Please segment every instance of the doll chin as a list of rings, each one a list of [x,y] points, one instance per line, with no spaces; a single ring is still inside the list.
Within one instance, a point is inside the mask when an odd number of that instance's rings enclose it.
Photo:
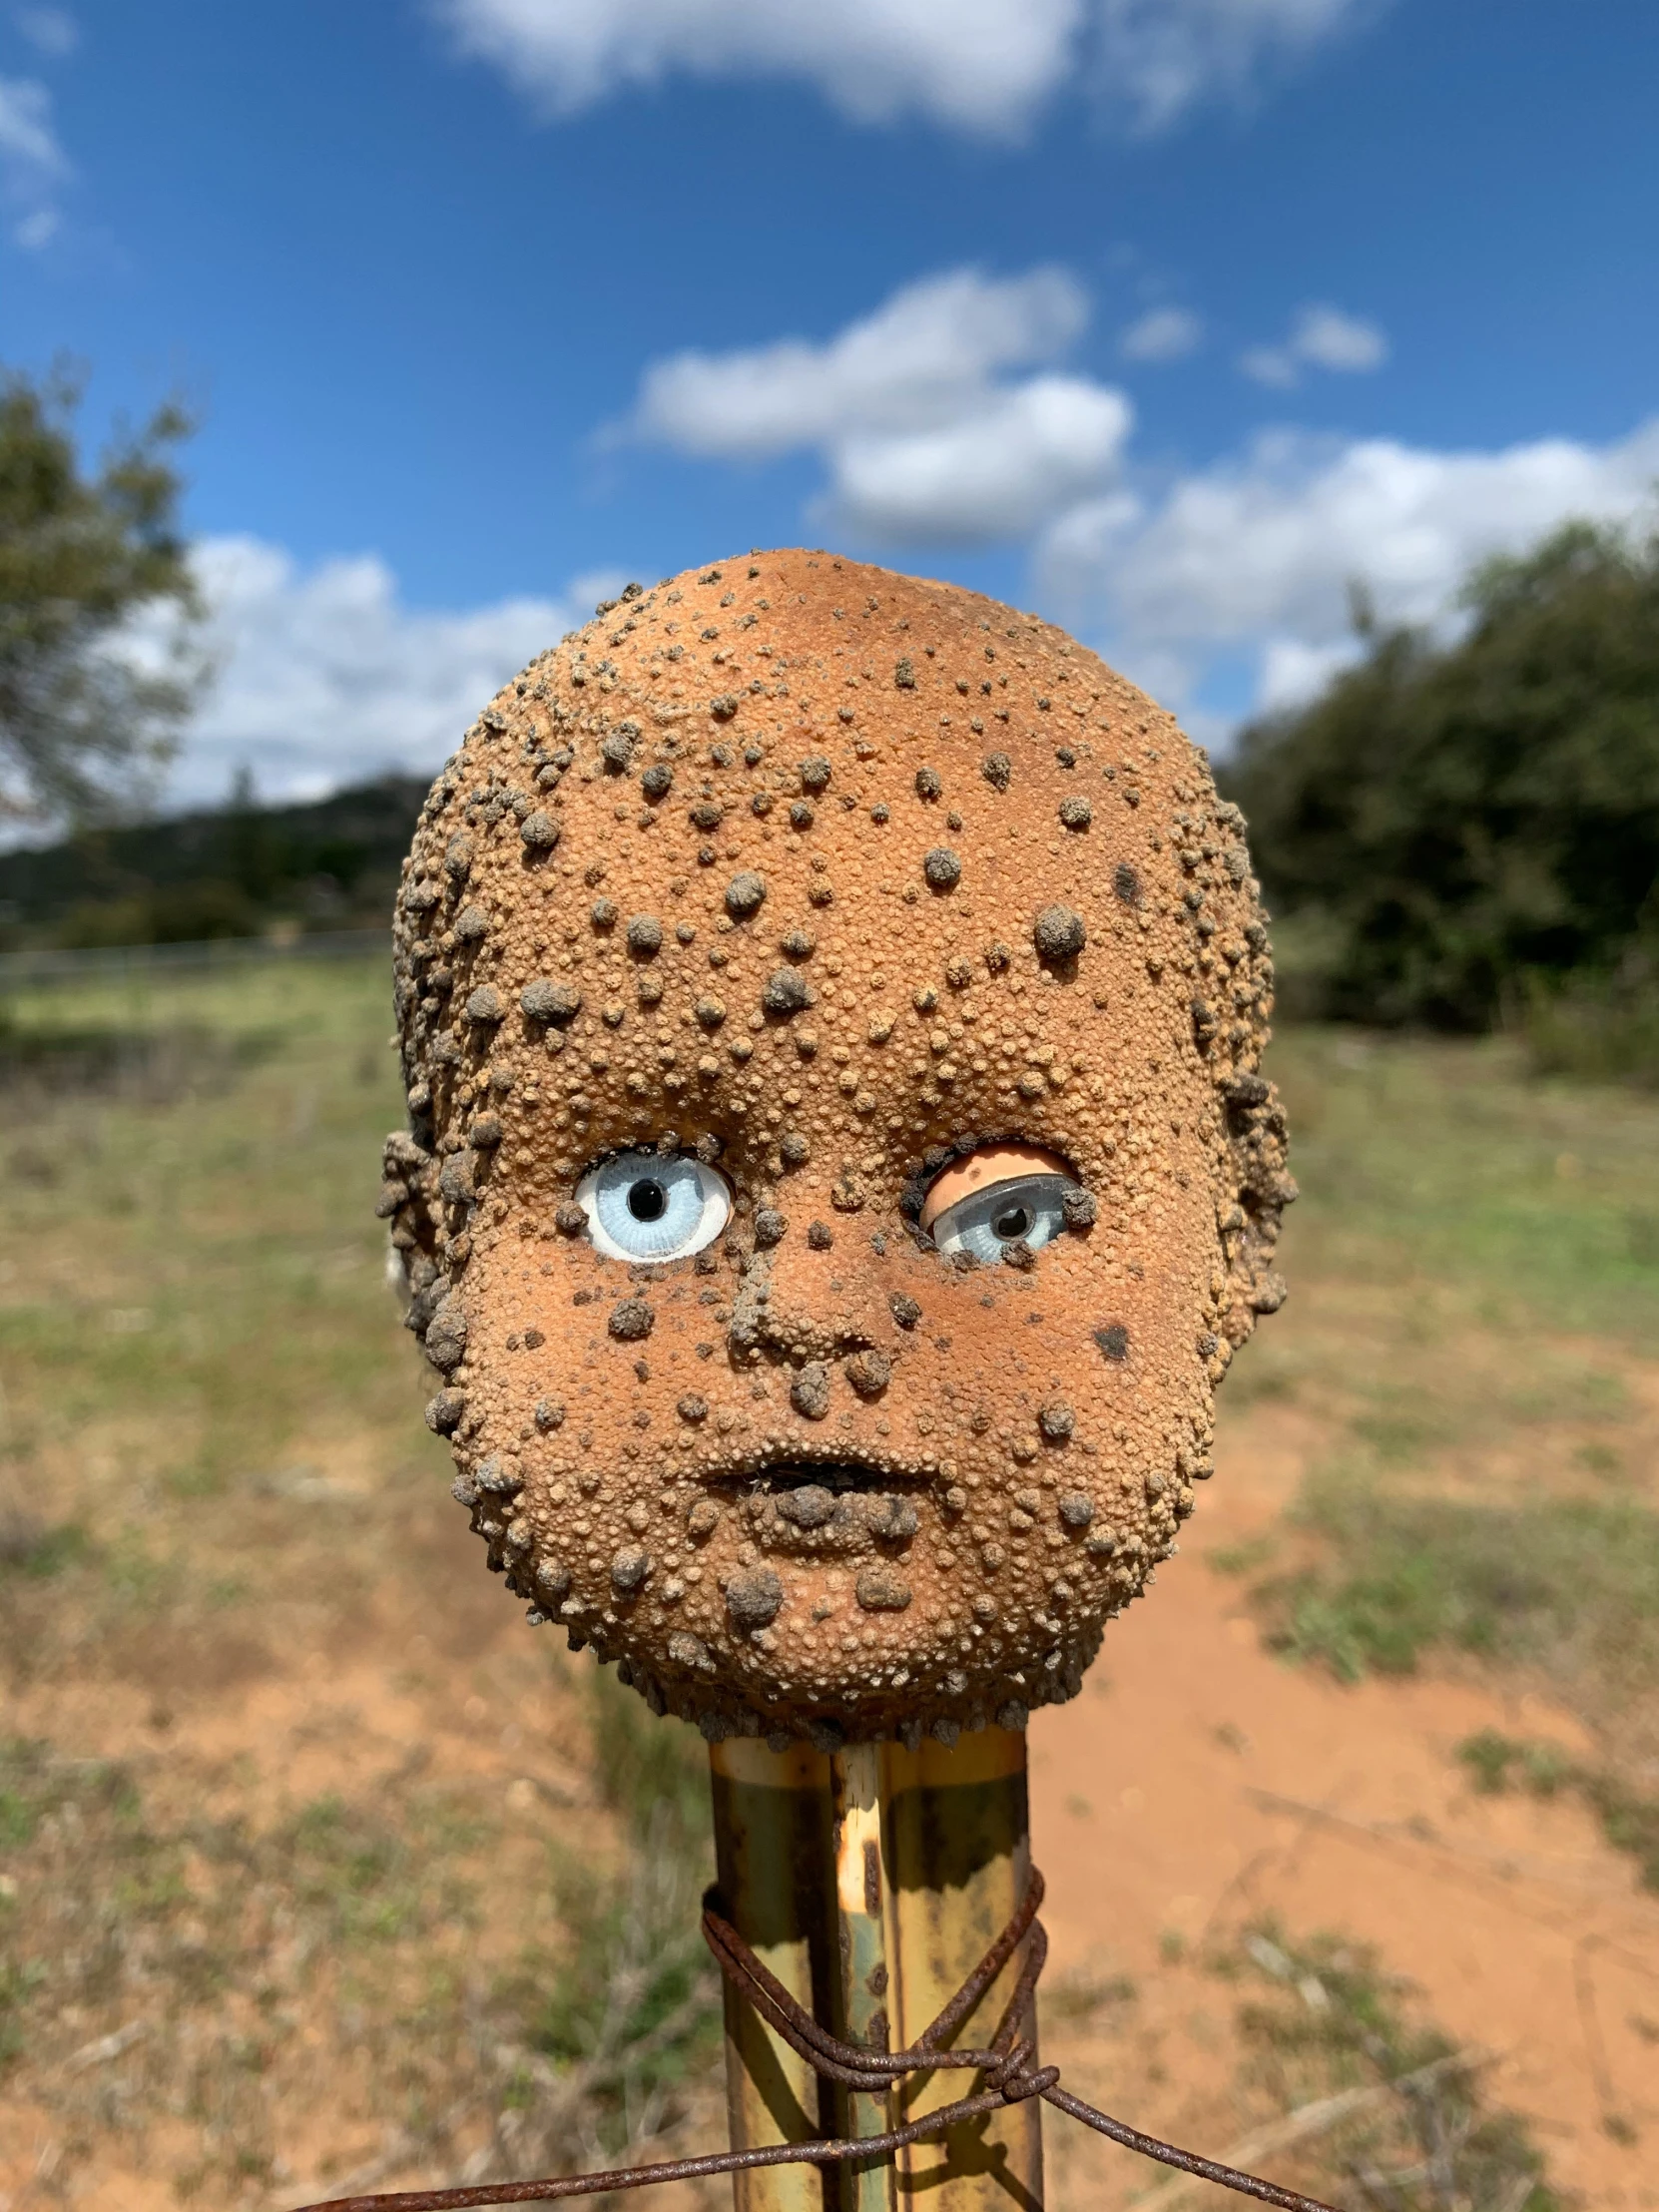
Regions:
[[[1059,1650],[1004,1660],[998,1667],[940,1674],[936,1660],[916,1657],[911,1665],[894,1653],[837,1683],[817,1682],[804,1694],[784,1648],[775,1649],[776,1680],[751,1682],[743,1690],[661,1677],[640,1660],[619,1662],[618,1678],[637,1689],[656,1713],[670,1713],[697,1726],[711,1743],[730,1738],[760,1738],[780,1748],[785,1742],[806,1740],[825,1752],[855,1741],[896,1740],[913,1746],[925,1736],[945,1744],[987,1727],[1022,1730],[1031,1710],[1075,1697],[1101,1642],[1101,1623],[1080,1620]]]

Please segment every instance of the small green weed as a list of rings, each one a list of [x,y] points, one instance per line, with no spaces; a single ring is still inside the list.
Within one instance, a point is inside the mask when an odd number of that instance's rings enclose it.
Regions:
[[[1555,1745],[1507,1737],[1489,1727],[1467,1738],[1456,1747],[1456,1757],[1469,1770],[1478,1791],[1495,1795],[1519,1787],[1538,1797],[1551,1798],[1570,1788],[1597,1815],[1608,1844],[1635,1859],[1643,1887],[1659,1894],[1659,1799],[1634,1790],[1603,1768],[1576,1761]]]
[[[1469,1769],[1476,1791],[1494,1796],[1514,1787],[1524,1787],[1533,1797],[1554,1798],[1576,1775],[1574,1764],[1560,1746],[1508,1738],[1488,1727],[1467,1738],[1456,1747],[1456,1758]]]
[[[552,1880],[566,1941],[554,1957],[529,1952],[502,1995],[525,2023],[524,2048],[496,2122],[493,2169],[507,2175],[547,2171],[579,2138],[607,2157],[673,2128],[685,2114],[687,2091],[710,2079],[719,2049],[720,1998],[701,1936],[697,1899],[713,1873],[707,1750],[684,1724],[654,1718],[642,1700],[603,1671],[587,1676],[593,1764],[601,1798],[621,1824],[626,1847],[619,1865],[562,1848],[552,1853]]]
[[[1248,1987],[1237,2018],[1247,2046],[1246,2087],[1280,2114],[1294,2114],[1341,2096],[1299,2142],[1293,2134],[1276,2176],[1324,2197],[1356,2190],[1365,2203],[1398,2212],[1557,2212],[1561,2201],[1546,2182],[1543,2159],[1518,2116],[1489,2104],[1482,2090],[1478,2055],[1459,2053],[1443,2034],[1411,2014],[1408,1984],[1382,1972],[1372,1950],[1323,1934],[1294,1941],[1273,1924],[1248,1930],[1236,1948],[1211,1962],[1216,1970]]]
[[[1427,1649],[1442,1647],[1500,1659],[1532,1659],[1567,1681],[1591,1676],[1635,1690],[1659,1677],[1659,1516],[1632,1500],[1542,1500],[1514,1506],[1480,1506],[1443,1498],[1398,1495],[1329,1473],[1307,1485],[1296,1516],[1322,1543],[1323,1561],[1262,1584],[1256,1592],[1272,1646],[1291,1657],[1323,1664],[1342,1680],[1412,1672]]]
[[[91,1540],[84,1528],[69,1522],[46,1527],[25,1515],[16,1515],[0,1524],[0,1575],[13,1574],[46,1581],[88,1558],[93,1550]]]

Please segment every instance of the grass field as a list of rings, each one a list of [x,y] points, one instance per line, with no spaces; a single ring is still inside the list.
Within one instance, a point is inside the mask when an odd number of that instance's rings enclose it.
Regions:
[[[363,969],[292,966],[20,997],[0,1024],[8,1201],[0,1280],[0,1649],[8,1702],[0,1769],[0,2204],[282,2206],[339,2187],[530,2171],[642,2139],[708,2140],[720,2131],[713,1993],[691,1937],[705,1855],[701,1747],[524,1627],[486,1574],[446,1498],[447,1454],[420,1424],[421,1365],[386,1291],[374,1205],[380,1136],[397,1118],[385,977]],[[1653,1350],[1659,1318],[1659,1103],[1626,1091],[1527,1080],[1505,1050],[1298,1032],[1275,1048],[1305,1194],[1286,1244],[1294,1302],[1241,1358],[1223,1395],[1226,1422],[1300,1421],[1311,1441],[1303,1484],[1280,1518],[1216,1560],[1290,1662],[1352,1678],[1433,1669],[1537,1684],[1581,1715],[1587,1748],[1563,1766],[1518,1737],[1466,1747],[1463,1768],[1483,1792],[1573,1794],[1648,1881],[1659,1881],[1659,1534]],[[1431,2022],[1342,1933],[1273,1928],[1213,1947],[1239,2125],[1446,2059]],[[1302,2186],[1348,2188],[1344,2202],[1540,2212],[1551,2201],[1536,2149],[1468,2071],[1433,2074],[1462,2161],[1452,2181],[1412,2179],[1421,2097],[1364,2108],[1365,2157],[1396,2174],[1391,2196],[1359,2193],[1353,2130],[1297,2151]],[[1115,1982],[1055,1988],[1052,2040],[1126,2032],[1142,1999]]]

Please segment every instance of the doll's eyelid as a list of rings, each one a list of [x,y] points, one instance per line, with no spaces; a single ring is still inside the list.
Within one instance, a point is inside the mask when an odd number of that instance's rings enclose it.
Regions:
[[[952,1211],[966,1199],[980,1197],[1002,1183],[1048,1176],[1082,1188],[1082,1180],[1067,1163],[1051,1168],[1010,1161],[1004,1174],[995,1174],[943,1211]],[[940,1181],[955,1170],[984,1155],[1007,1150],[1050,1151],[1050,1147],[1040,1146],[1025,1138],[1009,1137],[985,1143],[944,1163],[922,1188],[922,1206]],[[1061,1161],[1061,1155],[1051,1152],[1051,1157]]]

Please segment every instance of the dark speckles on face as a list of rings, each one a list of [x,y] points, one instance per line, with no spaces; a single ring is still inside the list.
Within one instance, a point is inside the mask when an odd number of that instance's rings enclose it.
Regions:
[[[808,1362],[796,1376],[791,1385],[790,1400],[796,1411],[804,1417],[815,1421],[824,1419],[830,1411],[830,1373],[822,1362]]]
[[[812,992],[804,977],[795,968],[783,967],[772,971],[762,991],[762,1002],[765,1012],[779,1018],[788,1018],[806,1009],[812,1002]]]
[[[923,873],[929,887],[937,891],[947,891],[954,888],[961,880],[962,868],[960,857],[951,847],[932,847],[923,858]]]
[[[651,1305],[644,1299],[632,1298],[619,1302],[612,1310],[607,1324],[609,1333],[614,1339],[624,1342],[642,1341],[651,1334],[655,1324],[655,1314]]]
[[[761,874],[754,870],[744,870],[734,876],[727,886],[724,905],[734,919],[746,919],[758,911],[766,898],[766,884]]]
[[[768,1627],[776,1618],[785,1600],[782,1581],[772,1569],[763,1568],[734,1573],[728,1581],[726,1591],[727,1610],[734,1627],[745,1632]]]
[[[1033,925],[1033,940],[1039,957],[1047,962],[1060,962],[1074,958],[1082,952],[1088,939],[1083,917],[1074,909],[1061,903],[1051,903],[1040,910]]]

